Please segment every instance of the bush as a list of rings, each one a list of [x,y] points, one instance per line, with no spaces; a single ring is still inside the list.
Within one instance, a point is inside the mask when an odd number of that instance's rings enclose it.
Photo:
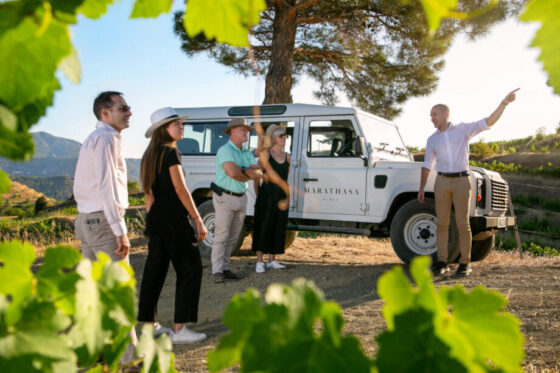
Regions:
[[[12,207],[6,210],[5,209],[4,215],[7,216],[13,216],[22,217],[25,215],[25,211],[22,209],[18,207]]]
[[[38,198],[37,199],[35,203],[34,210],[35,215],[36,215],[41,211],[45,210],[46,209],[48,205],[48,201],[46,197],[42,195]]]
[[[127,182],[128,192],[138,192],[139,190],[139,183],[134,181],[129,181]]]
[[[470,152],[475,155],[479,156],[481,158],[487,158],[493,155],[494,155],[494,151],[489,145],[485,143],[480,140],[481,141],[471,144],[470,145]]]

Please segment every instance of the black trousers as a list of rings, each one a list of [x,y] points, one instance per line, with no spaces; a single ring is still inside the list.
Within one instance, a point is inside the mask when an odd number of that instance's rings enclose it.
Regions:
[[[197,317],[202,275],[202,264],[200,254],[194,238],[194,231],[185,218],[177,220],[155,216],[148,214],[147,223],[151,227],[148,231],[149,236],[148,253],[140,289],[138,322],[152,322],[156,320],[157,312],[157,304],[165,281],[170,261],[177,273],[175,296],[175,302],[174,323],[197,322]]]

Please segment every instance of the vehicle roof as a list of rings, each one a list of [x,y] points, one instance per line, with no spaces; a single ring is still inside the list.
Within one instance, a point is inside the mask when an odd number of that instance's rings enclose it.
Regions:
[[[187,120],[210,119],[219,119],[239,117],[243,115],[237,115],[233,116],[229,115],[228,111],[233,108],[266,107],[281,106],[285,106],[286,109],[284,113],[272,115],[262,115],[263,118],[270,117],[289,117],[310,116],[333,115],[351,115],[356,114],[357,110],[349,107],[340,107],[306,104],[277,104],[273,105],[261,105],[233,106],[211,107],[187,108],[174,108],[179,116],[190,116]],[[247,115],[244,117],[252,117],[255,115]]]

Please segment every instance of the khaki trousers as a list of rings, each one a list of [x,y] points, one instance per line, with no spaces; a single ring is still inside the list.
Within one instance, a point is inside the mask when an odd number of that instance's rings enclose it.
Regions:
[[[472,235],[469,220],[469,210],[471,191],[471,186],[469,176],[455,177],[449,177],[437,175],[434,188],[435,196],[435,206],[437,218],[437,235],[438,261],[442,261],[447,262],[449,257],[448,248],[449,229],[451,209],[453,204],[459,236],[460,253],[461,251],[460,263],[465,264],[470,262],[472,239]]]
[[[224,193],[220,196],[214,193],[213,196],[213,205],[215,210],[215,214],[214,242],[212,248],[211,258],[212,264],[212,274],[221,273],[225,270],[230,270],[230,256],[236,244],[243,226],[246,213],[247,195],[239,196],[234,196]]]
[[[97,253],[102,252],[106,253],[110,257],[112,261],[117,261],[121,260],[119,256],[113,252],[117,249],[117,244],[116,237],[107,221],[103,211],[89,213],[79,213],[75,222],[75,226],[76,238],[81,241],[81,250],[83,257],[93,261],[97,259]],[[121,359],[121,364],[128,364],[134,360],[134,353],[135,347],[138,341],[135,329],[133,327],[129,335],[131,337],[132,343],[128,345],[126,350]],[[123,261],[130,265],[128,254]]]

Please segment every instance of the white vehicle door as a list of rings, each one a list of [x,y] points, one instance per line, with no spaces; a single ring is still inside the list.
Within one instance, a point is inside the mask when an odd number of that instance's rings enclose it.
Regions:
[[[353,115],[331,117],[306,117],[304,121],[303,134],[299,152],[300,160],[297,165],[296,183],[297,187],[297,211],[302,218],[328,218],[335,218],[324,215],[365,215],[366,179],[366,171],[363,160],[354,152],[355,144],[358,134],[356,121]]]

